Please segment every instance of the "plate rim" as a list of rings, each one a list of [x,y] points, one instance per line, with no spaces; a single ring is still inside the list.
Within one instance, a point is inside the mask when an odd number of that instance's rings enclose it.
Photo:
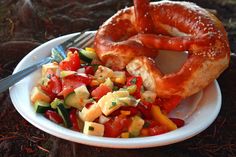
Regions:
[[[220,111],[222,102],[222,97],[220,88],[218,83],[216,80],[207,87],[212,87],[216,88],[215,93],[217,96],[217,100],[215,105],[216,109],[213,116],[211,114],[211,120],[207,123],[203,123],[206,125],[198,126],[198,130],[193,133],[190,131],[184,134],[182,133],[177,139],[174,135],[173,132],[169,132],[162,135],[147,137],[142,137],[126,139],[116,138],[99,137],[93,136],[88,136],[82,133],[78,132],[62,127],[58,125],[62,131],[56,133],[54,129],[45,127],[38,124],[33,120],[25,113],[21,110],[19,105],[17,105],[16,98],[17,84],[13,86],[9,89],[10,95],[11,100],[15,108],[22,117],[29,122],[34,126],[43,131],[51,135],[74,142],[80,143],[92,146],[104,147],[109,148],[123,148],[127,149],[136,148],[142,148],[162,146],[171,144],[179,142],[190,138],[198,134],[207,128],[213,123]],[[64,35],[46,42],[39,46],[34,49],[23,58],[17,65],[13,72],[14,73],[22,69],[22,64],[35,53],[42,48],[53,43],[57,43],[61,40],[65,40],[70,37],[79,33],[71,33],[73,34]],[[63,134],[64,128],[67,131],[66,136]],[[177,129],[179,130],[175,130],[175,132],[182,130],[182,128]],[[87,33],[93,33],[96,31],[90,31]],[[75,136],[71,137],[70,134],[73,135],[76,133]],[[165,138],[166,135],[169,138]],[[204,91],[203,96],[205,93],[205,89]]]

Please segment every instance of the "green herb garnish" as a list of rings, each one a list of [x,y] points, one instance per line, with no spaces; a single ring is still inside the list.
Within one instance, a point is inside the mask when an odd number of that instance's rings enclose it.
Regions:
[[[113,89],[113,91],[115,91],[119,90],[119,87],[118,86],[114,86]]]
[[[137,78],[134,78],[130,81],[132,84],[136,84],[137,82]]]
[[[117,105],[117,103],[116,102],[112,102],[111,106],[108,108],[110,109]]]
[[[94,127],[90,126],[89,126],[88,130],[93,131],[94,131]]]
[[[147,128],[152,124],[148,121],[145,121],[144,126],[143,124],[143,128]]]

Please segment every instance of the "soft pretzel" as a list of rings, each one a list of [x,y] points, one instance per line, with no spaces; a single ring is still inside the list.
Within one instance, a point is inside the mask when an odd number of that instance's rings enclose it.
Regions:
[[[205,87],[220,75],[224,69],[229,65],[230,51],[226,32],[221,22],[211,13],[193,3],[187,2],[180,2],[162,1],[149,4],[148,0],[134,0],[134,7],[127,8],[120,11],[105,22],[99,29],[95,38],[95,49],[99,57],[106,65],[116,69],[122,69],[126,67],[127,71],[133,75],[141,75],[144,81],[144,86],[148,89],[156,92],[159,97],[169,97],[173,95],[177,95],[184,98],[193,94]],[[178,72],[164,75],[155,65],[151,59],[146,57],[155,57],[158,50],[167,50],[175,50],[177,53],[181,51],[188,51],[188,58],[182,67]]]

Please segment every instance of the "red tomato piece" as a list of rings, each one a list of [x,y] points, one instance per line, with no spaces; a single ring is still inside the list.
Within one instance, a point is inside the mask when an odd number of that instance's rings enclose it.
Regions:
[[[59,94],[58,92],[58,96],[63,96],[64,98],[69,94],[74,91],[74,89],[70,87],[66,87],[68,88],[63,88],[63,89]]]
[[[143,102],[141,104],[140,102],[137,106],[138,110],[141,112],[143,118],[146,119],[152,119],[151,112],[150,114],[151,110],[151,105],[153,104],[149,103],[145,102],[147,103]]]
[[[84,106],[88,109],[95,103],[90,102],[88,103]]]
[[[120,112],[121,110],[121,109],[118,109],[114,111],[108,116],[114,117],[118,116],[122,113]]]
[[[53,93],[51,89],[47,86],[40,85],[41,90],[44,92],[50,97],[51,101],[55,99],[57,96],[55,93]]]
[[[175,123],[178,128],[182,127],[183,125],[184,127],[185,121],[184,120],[177,118],[170,118],[171,121]]]
[[[56,76],[52,76],[50,82],[51,83],[52,81],[52,92],[56,94],[59,94],[57,93],[61,92],[62,88],[62,84],[60,79]]]
[[[95,74],[94,67],[92,66],[85,66],[85,74],[95,75],[93,74]]]
[[[156,121],[154,120],[146,120],[144,126],[146,128],[150,128],[161,125]]]
[[[113,123],[114,120],[110,119],[108,122],[104,123],[104,129],[105,127],[104,132],[104,136],[107,137],[115,137],[119,136],[122,132],[121,130],[121,126],[114,126]]]
[[[76,71],[80,66],[80,60],[79,56],[78,51],[71,51],[67,54],[67,58],[59,63],[59,69],[62,70],[67,70]]]
[[[127,86],[136,85],[137,87],[136,91],[133,93],[133,96],[138,99],[141,97],[141,90],[143,83],[143,81],[141,77],[139,76],[132,76],[127,78],[127,83],[126,84]]]
[[[54,122],[59,124],[64,122],[63,121],[63,120],[61,116],[56,112],[51,110],[47,110],[45,113],[45,117],[46,117]]]
[[[86,84],[84,85],[89,85],[91,81],[91,78],[87,77],[88,76],[76,75],[69,75],[71,76],[64,77],[62,80],[62,84],[63,88],[72,88],[74,89],[80,86]]]
[[[67,53],[71,51],[73,53],[77,51],[78,53],[79,51],[80,50],[76,47],[70,47],[67,49]]]
[[[169,113],[174,109],[176,108],[176,107],[181,101],[182,100],[181,97],[177,96],[173,96],[170,98],[166,99],[162,99],[160,103],[159,101],[159,106],[163,109],[161,110],[165,110],[163,111],[168,114]]]
[[[145,136],[149,136],[149,129],[147,128],[142,128],[140,132],[140,136],[142,137]]]
[[[120,122],[122,126],[122,132],[127,132],[130,125],[132,121],[129,117],[123,117],[123,118],[119,120],[120,119],[118,119]],[[120,116],[119,115],[119,117],[120,117]]]
[[[159,135],[165,133],[169,131],[167,127],[165,126],[156,126],[148,129],[149,136]]]
[[[80,128],[79,127],[77,118],[76,113],[76,109],[71,109],[69,116],[70,120],[71,121],[73,130],[80,131]]]
[[[46,86],[41,85],[41,89],[51,98],[52,101],[57,95],[57,94],[61,92],[62,88],[62,84],[60,79],[58,79],[60,78],[54,75],[50,75],[49,79],[50,77],[50,79],[47,84]]]
[[[105,130],[104,132],[104,136],[107,137],[118,137],[122,132],[127,131],[129,126],[130,126],[131,122],[131,119],[126,117],[116,116],[114,119],[110,119],[108,122],[104,123]]]
[[[110,87],[109,89],[109,87],[105,85],[101,85],[97,87],[97,88],[93,90],[91,94],[93,98],[96,98],[94,99],[98,100],[109,92],[113,91],[111,89]]]

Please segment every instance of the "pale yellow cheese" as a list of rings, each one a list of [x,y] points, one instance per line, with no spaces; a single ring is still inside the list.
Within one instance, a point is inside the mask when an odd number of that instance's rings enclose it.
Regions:
[[[82,111],[79,112],[79,116],[81,120],[85,121],[89,121],[91,122],[93,121],[101,115],[102,115],[102,112],[100,106],[96,103],[94,104],[87,109],[85,106],[82,110]]]
[[[122,105],[121,103],[117,103],[117,98],[126,97],[130,96],[128,91],[116,91],[114,92],[110,92],[108,93],[99,100],[97,104],[99,105],[101,109],[103,114],[107,116],[112,113],[112,112],[116,110]]]
[[[105,125],[101,124],[98,123],[85,121],[84,126],[83,133],[87,135],[99,136],[103,136],[104,134],[104,126]]]

